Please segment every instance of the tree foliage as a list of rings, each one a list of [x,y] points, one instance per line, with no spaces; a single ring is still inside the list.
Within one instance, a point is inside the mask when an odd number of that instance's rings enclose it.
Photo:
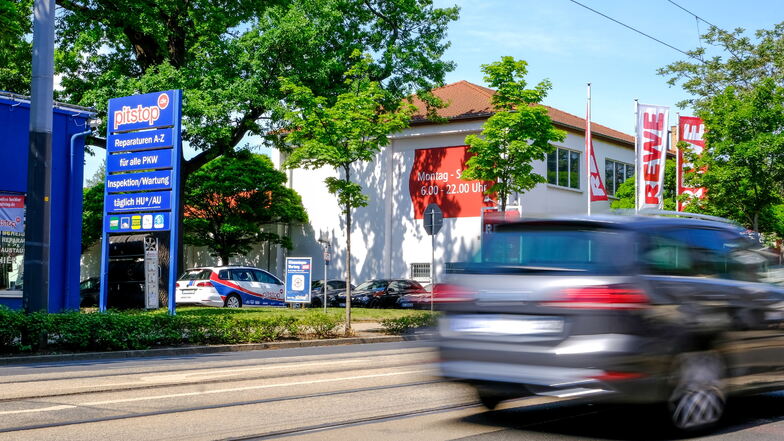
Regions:
[[[495,183],[486,190],[486,194],[497,194],[501,210],[505,211],[508,196],[513,192],[521,193],[531,189],[538,184],[546,182],[544,177],[534,172],[532,162],[536,160],[545,160],[546,154],[552,150],[551,142],[564,140],[566,133],[554,128],[546,109],[540,105],[551,88],[551,82],[543,80],[532,89],[527,89],[525,78],[528,71],[526,62],[506,56],[500,61],[481,66],[489,86],[496,89],[492,102],[497,112],[486,121],[480,136],[468,135],[465,141],[470,147],[468,151],[474,154],[466,163],[461,179],[491,181]]]
[[[231,256],[245,254],[256,244],[269,241],[291,248],[290,238],[262,228],[269,225],[296,222],[307,222],[307,217],[299,195],[293,190],[285,186],[286,178],[285,173],[276,170],[268,156],[253,154],[245,149],[229,155],[224,155],[210,162],[188,178],[185,194],[184,240],[188,244],[207,247],[213,255],[220,257],[222,264],[227,265]]]
[[[406,127],[415,108],[407,102],[389,102],[388,94],[372,76],[372,59],[368,56],[362,56],[357,52],[354,56],[360,60],[346,74],[346,92],[338,95],[334,101],[322,96],[318,96],[308,87],[290,79],[282,79],[283,90],[287,95],[289,110],[285,115],[290,122],[287,140],[294,148],[286,162],[286,166],[292,168],[320,168],[326,166],[334,168],[338,176],[325,179],[328,191],[336,196],[345,218],[346,256],[346,286],[351,286],[351,217],[353,208],[366,206],[368,199],[352,175],[353,167],[358,163],[372,161],[381,148],[389,143],[388,135]],[[346,294],[347,330],[350,326],[350,289]]]
[[[387,99],[393,101],[416,90],[426,90],[443,81],[444,74],[454,66],[440,59],[449,44],[443,41],[447,25],[457,17],[457,8],[440,9],[433,7],[431,0],[219,0],[56,0],[63,11],[58,20],[57,71],[63,74],[64,99],[77,104],[92,106],[104,111],[108,98],[165,89],[180,88],[184,90],[184,139],[201,153],[183,163],[183,171],[187,175],[213,159],[236,148],[248,133],[264,136],[275,133],[281,112],[279,105],[282,96],[279,77],[287,77],[307,86],[318,95],[334,98],[345,90],[344,73],[354,63],[350,56],[357,48],[375,55],[368,72],[388,92]]]
[[[23,94],[29,94],[32,71],[31,17],[33,0],[0,0],[0,90]]]
[[[693,96],[680,104],[691,104],[706,123],[706,146],[702,156],[686,155],[688,159],[704,173],[689,173],[685,175],[686,186],[707,188],[707,198],[689,204],[688,209],[731,218],[757,231],[767,231],[774,223],[766,221],[775,211],[775,206],[782,201],[782,180],[784,176],[784,73],[784,22],[768,30],[758,30],[752,39],[741,29],[726,31],[713,27],[703,37],[704,41],[721,54],[706,58],[707,50],[702,48],[691,52],[695,60],[673,63],[659,70],[660,74],[670,76],[669,84],[680,84]]]
[[[104,182],[101,180],[83,189],[82,231],[81,250],[83,253],[102,238],[103,226],[104,194]]]
[[[696,209],[710,214],[732,218],[758,231],[768,231],[768,223],[761,223],[761,218],[772,210],[773,206],[782,202],[782,184],[784,177],[784,87],[777,86],[772,79],[766,79],[749,90],[739,90],[731,86],[711,99],[710,107],[701,113],[706,125],[706,148],[701,156],[687,155],[697,169],[705,169],[705,173],[686,173],[685,178],[686,186],[701,186],[707,188],[707,199],[692,202]]]

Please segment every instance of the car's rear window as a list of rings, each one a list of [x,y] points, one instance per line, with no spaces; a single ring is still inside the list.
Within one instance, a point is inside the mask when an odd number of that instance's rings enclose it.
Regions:
[[[633,245],[629,234],[622,231],[579,227],[578,228],[559,227],[511,228],[489,234],[483,238],[482,251],[482,263],[494,265],[529,267],[533,269],[576,270],[582,271],[607,270],[617,271],[631,263],[633,254],[631,250]]]
[[[211,270],[207,269],[196,269],[192,270],[188,270],[181,276],[179,280],[207,280],[210,278]]]

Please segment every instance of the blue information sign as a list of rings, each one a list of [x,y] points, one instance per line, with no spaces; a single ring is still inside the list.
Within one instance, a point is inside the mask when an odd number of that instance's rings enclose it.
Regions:
[[[286,259],[286,278],[285,301],[292,303],[311,303],[311,277],[312,259],[309,257],[290,257]]]
[[[105,204],[105,209],[107,213],[144,211],[157,210],[171,210],[171,203],[170,199],[171,195],[171,191],[160,191],[158,192],[135,193],[113,194],[108,195]]]
[[[175,125],[175,121],[179,125],[179,120],[175,120],[174,114],[179,100],[178,91],[171,90],[167,91],[109,99],[108,124],[108,133],[113,133],[125,131],[155,128]],[[177,115],[179,119],[179,110]]]
[[[178,268],[180,209],[179,197],[180,191],[179,174],[182,155],[181,136],[181,111],[182,99],[180,89],[111,99],[108,108],[106,179],[105,183],[99,309],[105,312],[107,305],[108,270],[110,233],[135,233],[168,232],[170,256],[168,264],[168,305],[170,314],[175,314],[175,300],[176,280],[179,274]]]
[[[108,175],[106,179],[106,184],[108,193],[126,192],[160,190],[171,190],[173,181],[171,169],[162,171],[145,172]]]
[[[158,129],[145,131],[114,134],[108,136],[106,145],[108,153],[127,152],[164,148],[171,147],[175,141],[173,128]]]
[[[157,150],[122,154],[110,155],[107,158],[107,173],[113,173],[140,170],[148,170],[168,168],[172,168],[173,160],[172,149]]]
[[[169,231],[170,227],[170,212],[159,212],[157,213],[140,213],[118,214],[109,215],[105,217],[105,221],[104,230],[110,233],[136,233],[158,231]]]

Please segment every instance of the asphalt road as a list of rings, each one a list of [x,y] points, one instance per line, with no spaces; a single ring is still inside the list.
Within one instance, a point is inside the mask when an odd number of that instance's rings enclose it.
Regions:
[[[547,398],[531,398],[504,403],[498,411],[487,411],[478,406],[472,392],[465,387],[440,381],[434,368],[435,354],[422,342],[399,343],[259,351],[169,357],[0,366],[0,440],[202,440],[280,438],[311,440],[578,440],[591,439],[636,440],[667,439],[673,437],[655,415],[655,408],[565,402]],[[724,423],[707,439],[730,440],[784,440],[784,392],[744,398],[733,402]]]

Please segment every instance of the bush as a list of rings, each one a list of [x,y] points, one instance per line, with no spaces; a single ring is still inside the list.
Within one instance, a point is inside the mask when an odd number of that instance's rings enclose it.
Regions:
[[[34,313],[29,314],[0,307],[0,353],[34,352],[38,350],[42,335],[48,335],[47,351],[105,351],[147,349],[152,347],[191,344],[227,344],[274,341],[286,337],[296,337],[302,333],[304,328],[297,317],[289,316],[275,316],[259,318],[245,318],[237,314],[186,316],[172,316],[162,313],[123,313],[110,311],[105,313],[86,313],[72,312],[57,314]],[[323,324],[317,327],[312,320],[307,327],[320,335],[327,335],[336,325]]]
[[[335,316],[321,312],[311,311],[302,321],[302,328],[306,334],[319,338],[327,338],[335,336],[339,327],[343,325],[344,321]]]
[[[386,319],[381,321],[381,326],[385,333],[398,335],[406,333],[416,328],[427,327],[435,327],[437,323],[438,314],[434,313],[423,313],[415,315],[391,319]]]

